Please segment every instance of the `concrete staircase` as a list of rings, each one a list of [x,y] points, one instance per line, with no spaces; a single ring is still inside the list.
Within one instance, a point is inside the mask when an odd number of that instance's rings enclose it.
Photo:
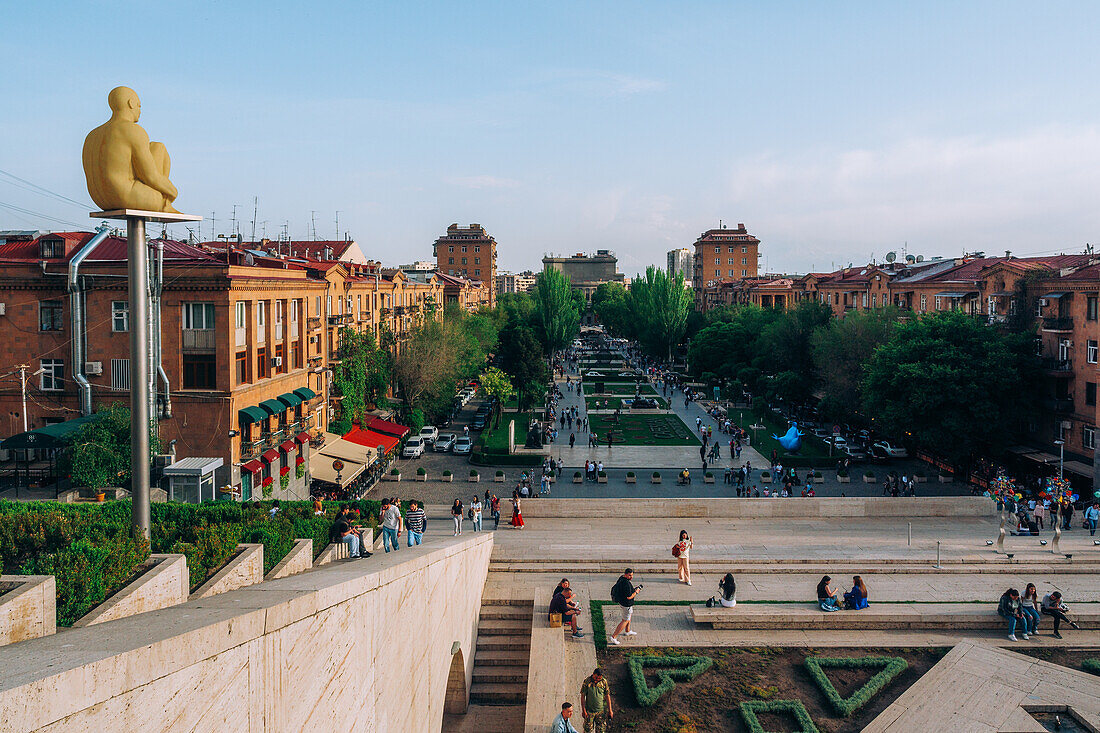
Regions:
[[[522,721],[526,699],[533,604],[533,600],[484,599],[482,604],[469,700],[471,705],[514,706],[517,720]]]

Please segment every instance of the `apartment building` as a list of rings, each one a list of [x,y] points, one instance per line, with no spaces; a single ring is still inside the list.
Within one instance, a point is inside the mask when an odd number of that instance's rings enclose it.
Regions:
[[[707,288],[715,289],[722,282],[757,278],[760,240],[748,232],[744,224],[740,223],[734,228],[722,227],[705,231],[695,240],[692,264],[692,285],[695,291],[697,310],[705,310],[706,303],[716,301],[714,292],[708,296]]]
[[[530,292],[535,286],[537,282],[537,275],[533,272],[529,270],[521,273],[501,273],[496,276],[496,290],[497,294],[514,293],[523,293]]]
[[[455,223],[448,226],[446,234],[438,238],[433,246],[437,270],[441,273],[481,284],[486,293],[488,307],[493,307],[496,301],[497,243],[480,224],[474,223],[466,227],[462,227]]]

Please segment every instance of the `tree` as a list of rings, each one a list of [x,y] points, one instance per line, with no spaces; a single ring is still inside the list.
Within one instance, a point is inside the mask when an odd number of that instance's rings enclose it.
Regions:
[[[608,282],[598,285],[591,299],[591,307],[596,316],[610,334],[617,337],[629,338],[634,335],[631,319],[629,313],[628,292],[623,284],[618,282]]]
[[[765,368],[773,374],[785,371],[792,372],[805,382],[805,397],[810,395],[816,376],[810,350],[810,340],[816,330],[828,324],[832,317],[832,311],[828,306],[818,300],[802,300],[793,309],[784,312],[762,331],[760,338],[760,349],[765,358]]]
[[[495,421],[495,425],[499,426],[504,402],[510,398],[513,393],[513,385],[507,374],[495,367],[489,367],[482,375],[480,382],[481,389],[491,398],[497,398],[492,411]]]
[[[844,318],[832,320],[826,327],[818,329],[811,337],[811,353],[821,385],[823,411],[835,419],[849,418],[857,412],[860,404],[860,384],[864,375],[864,368],[877,348],[888,341],[900,318],[900,312],[895,306],[865,311],[851,311]]]
[[[353,422],[362,419],[369,405],[373,406],[385,395],[389,387],[391,368],[389,355],[377,346],[372,332],[360,332],[348,327],[342,327],[339,334],[338,358],[340,362],[334,371],[334,386],[341,395],[337,417],[332,426],[333,430],[342,434],[350,430]]]
[[[567,346],[578,333],[580,311],[569,279],[560,270],[548,269],[540,275],[533,295],[535,306],[535,322],[538,327],[538,334],[547,354],[551,354]]]
[[[693,374],[700,375],[706,372],[712,372],[721,376],[733,376],[750,367],[756,368],[757,372],[751,382],[741,378],[750,389],[755,389],[755,379],[759,377],[760,364],[768,360],[762,357],[761,334],[770,324],[785,316],[783,312],[751,305],[739,305],[719,309],[712,323],[701,329],[692,341],[688,354],[689,367]]]
[[[954,461],[966,463],[977,454],[997,454],[1008,442],[1016,417],[1027,412],[1021,406],[1035,390],[1029,388],[1034,373],[1026,335],[1005,334],[957,311],[935,312],[896,327],[888,342],[876,349],[868,364],[861,387],[864,409],[881,431],[894,436],[912,435],[918,443]]]
[[[685,286],[682,273],[670,278],[662,269],[651,266],[646,269],[645,276],[634,279],[629,292],[629,316],[635,321],[636,335],[645,349],[653,355],[671,360],[673,348],[678,345],[685,332],[687,316],[692,304],[692,295]]]
[[[518,407],[520,411],[524,411],[530,407],[541,393],[549,379],[549,370],[542,354],[541,346],[532,329],[522,325],[510,325],[501,333],[499,350],[501,366],[506,373],[510,375],[517,394]]]
[[[120,487],[129,485],[131,479],[130,410],[124,404],[114,403],[99,406],[94,418],[79,429],[74,438],[68,456],[71,479],[74,485],[93,488]],[[159,452],[159,441],[152,428],[150,434],[151,457]]]

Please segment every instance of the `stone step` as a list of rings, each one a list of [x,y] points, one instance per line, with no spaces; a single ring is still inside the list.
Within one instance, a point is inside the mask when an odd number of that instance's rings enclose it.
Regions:
[[[866,575],[911,574],[917,575],[930,574],[944,575],[1003,574],[1007,571],[1024,574],[1054,572],[1067,575],[1094,574],[1100,571],[1096,564],[1052,562],[1043,560],[1027,561],[1011,561],[1006,558],[997,563],[971,565],[949,564],[945,562],[941,568],[933,568],[934,558],[922,564],[881,566],[871,563],[850,564],[842,563],[815,565],[791,563],[786,560],[756,565],[721,563],[692,562],[691,567],[694,574],[712,574],[721,575],[731,571],[734,575],[749,574],[861,574]],[[672,563],[624,562],[593,563],[569,561],[570,572],[577,574],[619,574],[628,563],[638,575],[672,574],[678,571]],[[490,572],[513,572],[546,573],[547,568],[539,563],[527,561],[517,562],[494,561],[490,565]],[[558,560],[558,567],[564,561]]]
[[[483,607],[480,613],[481,619],[512,619],[517,620],[530,621],[532,614],[532,607],[502,606],[492,606],[490,607]]]
[[[469,699],[470,703],[485,705],[523,705],[526,701],[526,695],[527,687],[526,683],[475,683],[471,685]]]
[[[482,666],[490,667],[495,666],[499,666],[522,665],[526,667],[529,661],[529,651],[525,649],[521,650],[487,650],[481,649],[479,643],[479,648],[476,652],[474,661],[475,669]]]
[[[528,672],[528,665],[492,666],[478,666],[475,662],[475,667],[472,674],[473,683],[521,683],[526,685]]]
[[[494,598],[487,598],[483,597],[482,602],[482,608],[489,606],[504,606],[529,607],[533,607],[533,600],[529,599],[523,600],[524,599]]]
[[[477,643],[477,652],[488,651],[528,651],[530,648],[530,635],[525,636],[479,636]]]
[[[482,618],[477,629],[479,634],[486,634],[497,635],[506,634],[530,634],[531,622],[529,619],[495,618],[483,619]]]

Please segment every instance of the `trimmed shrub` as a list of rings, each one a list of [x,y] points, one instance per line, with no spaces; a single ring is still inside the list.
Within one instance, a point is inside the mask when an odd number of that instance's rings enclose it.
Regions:
[[[660,473],[655,471],[652,473],[652,477],[655,478],[660,478]]]
[[[476,477],[479,475],[476,469],[471,469],[469,473],[470,478],[471,477]]]
[[[659,698],[674,688],[677,681],[690,681],[711,667],[713,663],[712,658],[701,656],[655,656],[631,654],[627,659],[636,698],[640,706],[649,707],[655,704]],[[662,667],[657,673],[659,683],[654,687],[649,687],[645,678],[645,667]]]
[[[801,701],[797,700],[757,700],[740,703],[740,712],[746,726],[751,733],[769,733],[762,726],[757,717],[757,713],[787,713],[794,717],[800,728],[794,733],[820,733]]]
[[[627,477],[631,478],[635,478],[635,472],[631,471],[628,471],[626,475]]]
[[[390,470],[390,475],[400,475],[400,469],[396,467],[395,467]]]
[[[1082,667],[1083,669],[1093,674],[1100,675],[1100,658],[1092,658],[1082,661]]]
[[[582,477],[582,473],[579,471],[575,471],[573,475],[574,478],[580,478]]]
[[[504,471],[500,470],[496,470],[495,475],[499,477],[503,477],[505,475]]]
[[[447,476],[451,476],[453,475],[451,471],[449,470],[444,470],[442,473],[442,475]]]
[[[416,474],[419,475],[426,475],[426,471],[427,470],[422,467],[418,467],[416,470]]]
[[[908,667],[906,660],[900,657],[885,657],[870,656],[866,657],[842,657],[838,658],[810,657],[806,658],[805,665],[812,679],[825,695],[835,712],[839,715],[847,717],[867,703]],[[846,699],[841,697],[823,670],[827,667],[832,668],[855,669],[882,668],[879,672],[872,677],[859,689]]]

